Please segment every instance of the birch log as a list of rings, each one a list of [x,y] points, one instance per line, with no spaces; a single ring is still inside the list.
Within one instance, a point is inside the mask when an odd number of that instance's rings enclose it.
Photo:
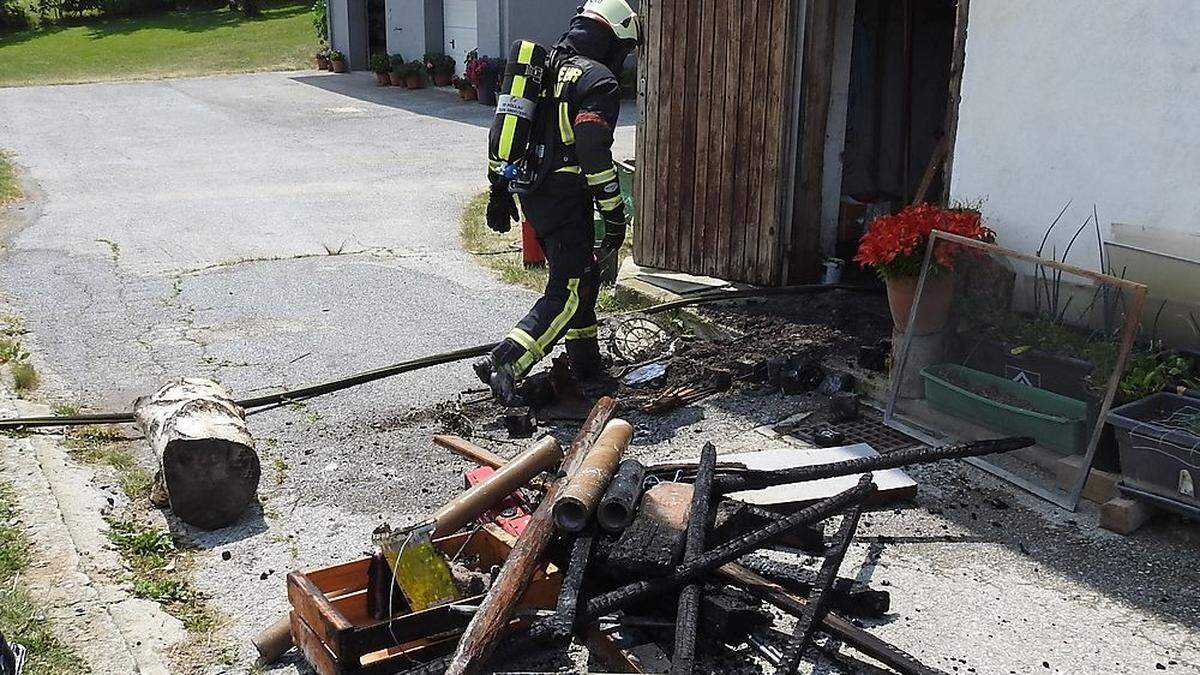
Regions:
[[[152,395],[140,398],[134,403],[136,421],[149,442],[159,461],[161,479],[173,512],[184,522],[205,529],[216,529],[230,524],[238,518],[255,496],[260,476],[260,463],[242,410],[221,385],[206,379],[182,378],[168,383]]]

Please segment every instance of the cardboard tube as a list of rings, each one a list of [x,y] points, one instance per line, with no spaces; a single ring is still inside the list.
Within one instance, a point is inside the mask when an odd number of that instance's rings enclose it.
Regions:
[[[487,480],[472,487],[437,511],[433,516],[435,524],[434,536],[439,537],[455,532],[488,509],[498,504],[506,497],[526,484],[539,473],[556,467],[562,461],[563,453],[561,445],[551,436],[540,440],[518,456],[495,471]]]
[[[630,444],[634,428],[625,420],[613,419],[604,429],[577,472],[572,477],[560,496],[556,499],[553,510],[555,523],[561,531],[573,533],[581,531],[586,525],[611,479],[624,452]]]
[[[290,625],[290,616],[286,613],[254,637],[252,641],[260,656],[257,662],[257,666],[264,667],[275,662],[286,652],[292,648],[293,642]]]

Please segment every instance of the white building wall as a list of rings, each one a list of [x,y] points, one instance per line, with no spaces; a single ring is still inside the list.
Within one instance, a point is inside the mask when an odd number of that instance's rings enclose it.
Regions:
[[[1130,223],[1179,232],[1200,231],[1200,0],[972,0],[970,11],[961,104],[952,175],[952,198],[971,202],[985,197],[984,213],[1002,245],[1026,252],[1035,252],[1048,225],[1069,199],[1072,203],[1052,239],[1060,251],[1096,205],[1105,232],[1111,223]],[[1070,261],[1097,268],[1096,246],[1077,244]]]

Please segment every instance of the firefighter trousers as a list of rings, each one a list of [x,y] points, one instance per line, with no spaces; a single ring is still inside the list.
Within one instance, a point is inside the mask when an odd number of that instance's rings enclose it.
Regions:
[[[522,210],[534,229],[544,250],[549,269],[549,278],[542,296],[517,324],[492,354],[497,362],[513,364],[515,376],[521,377],[550,352],[560,339],[596,341],[597,335],[596,305],[599,280],[593,269],[595,239],[592,210],[592,200],[578,176],[550,176],[538,192],[520,197]]]

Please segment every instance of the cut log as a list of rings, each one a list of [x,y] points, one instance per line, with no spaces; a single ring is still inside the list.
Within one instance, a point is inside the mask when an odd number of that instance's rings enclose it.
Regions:
[[[139,398],[134,404],[136,421],[158,458],[162,479],[172,511],[184,522],[205,529],[217,529],[235,522],[255,496],[261,472],[259,459],[242,410],[222,386],[207,379],[183,378],[168,383],[151,396]]]

